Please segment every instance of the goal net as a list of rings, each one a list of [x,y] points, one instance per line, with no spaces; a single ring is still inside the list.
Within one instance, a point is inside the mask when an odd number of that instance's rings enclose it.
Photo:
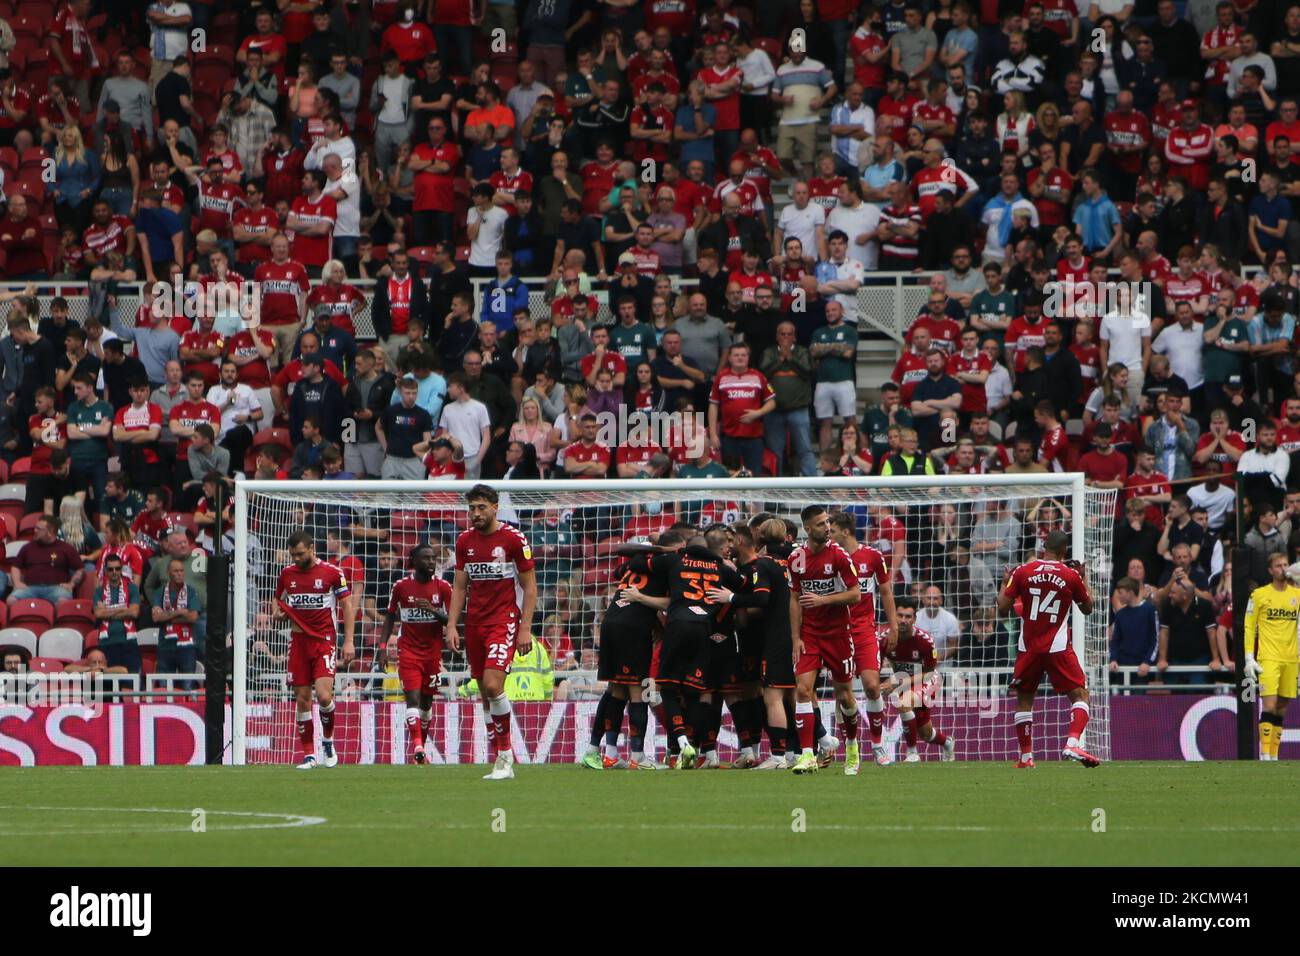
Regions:
[[[1001,760],[1015,757],[1014,700],[1007,695],[1020,620],[996,612],[996,591],[1014,567],[1038,553],[1050,531],[1070,533],[1074,557],[1085,562],[1098,607],[1086,619],[1076,609],[1070,636],[1093,692],[1086,747],[1105,759],[1111,752],[1106,682],[1109,578],[1116,492],[1087,490],[1079,473],[883,478],[646,480],[491,482],[501,495],[499,518],[517,526],[529,540],[537,568],[538,600],[531,631],[544,644],[550,671],[514,681],[515,756],[520,763],[574,761],[583,753],[602,686],[596,678],[600,621],[616,580],[619,544],[652,539],[678,521],[698,526],[746,522],[764,512],[795,521],[805,506],[816,503],[854,515],[858,540],[883,552],[893,572],[895,593],[917,599],[917,625],[935,638],[943,682],[930,710],[936,728],[955,738],[958,760]],[[241,481],[235,492],[233,760],[237,763],[290,763],[298,752],[292,696],[286,681],[287,625],[272,614],[278,573],[289,563],[286,540],[299,529],[312,533],[318,557],[342,567],[358,599],[355,660],[337,667],[335,741],[341,762],[400,763],[408,760],[402,691],[396,669],[396,638],[381,645],[383,615],[394,583],[407,572],[408,555],[416,544],[431,543],[438,557],[438,573],[452,579],[455,536],[468,526],[464,494],[473,483],[397,481],[279,482]],[[434,763],[480,763],[489,759],[484,723],[462,655],[444,651],[442,682],[425,746]],[[1038,757],[1059,757],[1069,719],[1069,701],[1043,688],[1035,705],[1035,747]],[[885,742],[898,758],[906,748],[898,710],[891,704],[886,715]],[[834,706],[824,673],[818,683],[823,721],[834,731]],[[720,756],[729,760],[737,743],[728,717],[720,737]],[[664,732],[652,724],[647,744],[662,758]],[[921,759],[938,759],[938,750],[921,745]]]

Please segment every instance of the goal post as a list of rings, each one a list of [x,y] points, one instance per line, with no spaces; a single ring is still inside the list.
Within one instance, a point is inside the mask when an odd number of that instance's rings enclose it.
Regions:
[[[854,514],[858,540],[886,552],[897,592],[918,598],[918,626],[939,634],[944,692],[952,695],[933,710],[936,725],[958,737],[962,759],[1002,759],[1013,755],[1014,735],[1006,692],[1018,621],[997,614],[994,599],[1009,570],[1033,556],[1050,530],[1068,530],[1074,558],[1085,562],[1098,607],[1088,618],[1075,609],[1071,639],[1094,691],[1088,748],[1109,757],[1109,711],[1106,698],[1110,563],[1116,492],[1088,489],[1079,473],[879,477],[487,481],[502,496],[499,517],[518,526],[531,543],[538,566],[538,609],[532,631],[545,644],[555,676],[554,692],[516,705],[516,752],[522,761],[572,759],[599,693],[594,668],[600,617],[613,589],[618,543],[651,538],[678,520],[697,525],[746,522],[763,511],[794,521],[809,503]],[[377,641],[392,582],[407,572],[407,554],[416,543],[434,543],[441,574],[450,574],[456,534],[468,526],[464,495],[477,481],[270,481],[240,480],[234,491],[232,758],[234,763],[289,763],[295,750],[291,696],[282,672],[289,634],[270,612],[277,574],[287,563],[286,539],[299,529],[311,531],[320,557],[349,569],[359,607],[356,635],[358,661],[336,676],[336,737],[343,762],[403,762],[401,691]],[[444,653],[444,684],[427,738],[435,762],[472,762],[484,754],[480,708],[456,690],[466,676],[464,658]],[[1042,694],[1037,748],[1052,756],[1068,722],[1068,702]],[[891,746],[900,746],[901,723],[890,707]],[[823,703],[828,722],[834,706]]]

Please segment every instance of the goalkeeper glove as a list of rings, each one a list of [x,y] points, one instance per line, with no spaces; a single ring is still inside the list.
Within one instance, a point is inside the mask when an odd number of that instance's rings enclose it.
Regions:
[[[1254,681],[1258,680],[1262,673],[1262,667],[1256,660],[1253,654],[1247,654],[1245,660],[1243,671],[1247,679]]]
[[[658,706],[662,703],[662,695],[657,689],[655,680],[652,678],[647,678],[642,681],[642,685],[644,689],[643,700],[649,705],[653,707]]]

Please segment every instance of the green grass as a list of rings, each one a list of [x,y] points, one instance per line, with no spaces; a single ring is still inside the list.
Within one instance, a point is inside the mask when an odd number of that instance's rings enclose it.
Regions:
[[[509,863],[534,865],[861,864],[893,851],[910,865],[1291,865],[1300,853],[1300,813],[1294,801],[1300,770],[1296,763],[1112,763],[1093,770],[1047,761],[1028,773],[1001,762],[864,767],[858,778],[845,778],[839,764],[810,777],[752,771],[594,772],[574,766],[518,767],[515,781],[484,782],[485,767],[346,767],[302,773],[288,768],[9,768],[0,773],[0,865],[414,864],[429,865]],[[325,821],[285,828],[283,818],[239,814],[301,814]],[[192,808],[206,810],[206,833],[191,833]],[[1094,809],[1105,810],[1106,833],[1093,832]],[[806,832],[791,832],[796,808],[806,814]],[[494,812],[503,810],[505,832],[493,832]]]

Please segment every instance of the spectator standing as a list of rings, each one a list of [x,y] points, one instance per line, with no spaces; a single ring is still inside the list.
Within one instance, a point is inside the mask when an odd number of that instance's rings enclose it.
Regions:
[[[465,464],[465,476],[469,481],[479,478],[483,458],[487,451],[491,441],[490,417],[486,405],[470,397],[468,381],[463,372],[455,372],[448,378],[447,391],[450,401],[443,409],[439,424],[439,436],[454,439],[461,447]]]
[[[426,476],[425,466],[414,450],[416,445],[427,445],[431,442],[434,423],[428,412],[416,404],[419,388],[414,378],[405,378],[398,384],[397,393],[400,397],[399,403],[387,405],[375,421],[374,430],[377,439],[385,453],[380,476],[385,479],[399,479],[420,480]]]
[[[775,394],[765,375],[749,366],[750,350],[743,342],[730,347],[727,369],[719,374],[713,383],[708,417],[711,446],[726,458],[740,457],[751,476],[763,475],[764,427],[763,418],[777,408]]]
[[[1112,675],[1117,675],[1120,667],[1138,667],[1135,683],[1144,684],[1150,679],[1150,672],[1158,657],[1159,623],[1155,604],[1142,598],[1140,584],[1131,577],[1124,577],[1118,583],[1115,589],[1122,605],[1114,612],[1111,626],[1109,664]]]

